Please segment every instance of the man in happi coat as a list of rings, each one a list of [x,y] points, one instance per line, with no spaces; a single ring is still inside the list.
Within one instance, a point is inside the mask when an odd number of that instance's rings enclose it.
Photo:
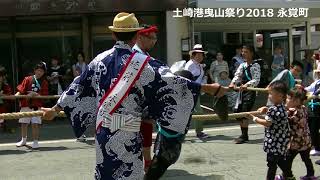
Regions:
[[[136,42],[136,43],[132,49],[142,54],[149,56],[149,52],[155,45],[157,41],[157,36],[158,28],[155,26],[145,25],[141,25],[145,28],[137,32],[139,33],[138,34]],[[142,116],[141,129],[140,127],[143,140],[143,150],[144,168],[145,172],[147,172],[151,164],[152,157],[151,156],[152,137],[153,127],[153,121],[148,119],[148,112],[145,112],[145,115]]]
[[[140,131],[141,117],[144,108],[148,107],[149,115],[165,130],[172,133],[184,133],[191,113],[200,91],[211,94],[215,94],[219,90],[218,97],[222,96],[227,88],[219,88],[219,84],[206,84],[202,85],[184,78],[173,75],[166,65],[156,60],[149,61],[150,57],[139,53],[133,52],[132,47],[134,46],[137,32],[142,29],[139,24],[134,14],[124,13],[120,13],[115,16],[113,23],[109,28],[113,33],[113,37],[117,40],[113,48],[98,55],[88,66],[85,72],[75,78],[73,82],[70,86],[62,95],[55,106],[51,108],[43,108],[44,114],[44,119],[53,119],[59,110],[63,110],[71,121],[74,132],[77,137],[80,137],[91,123],[96,121],[96,133],[95,137],[96,151],[96,160],[95,179],[108,180],[139,180],[143,179],[142,142]]]

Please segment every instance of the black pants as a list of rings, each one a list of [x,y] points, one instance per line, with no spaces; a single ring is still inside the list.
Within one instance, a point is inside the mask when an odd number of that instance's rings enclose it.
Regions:
[[[237,101],[235,107],[233,108],[233,112],[235,113],[246,112],[251,111],[254,105],[256,97],[256,92],[252,91],[244,91],[240,94],[239,92],[238,96],[240,96],[241,96],[240,101]],[[237,118],[238,121],[246,120],[246,118]],[[238,98],[240,97],[236,97]]]
[[[144,180],[157,180],[161,178],[169,166],[175,163],[178,159],[180,155],[181,151],[182,143],[184,139],[184,135],[177,138],[167,138],[162,135],[158,132],[154,148],[155,154],[152,160],[152,162],[146,174],[145,175]]]
[[[283,175],[285,178],[289,177],[293,177],[293,175],[291,169],[288,164],[288,160],[286,156],[275,155],[271,154],[267,154],[267,167],[268,165],[267,178],[265,179],[270,180],[274,180],[276,174],[277,168],[277,166],[279,166],[283,173]]]
[[[318,116],[309,116],[308,121],[310,132],[311,136],[312,144],[317,151],[320,151],[320,135],[319,131],[320,127],[320,115]]]
[[[226,95],[225,95],[220,98],[219,99],[215,106],[213,106],[213,108],[214,110],[221,120],[226,121],[224,120],[228,120],[228,99]]]
[[[254,105],[256,97],[256,92],[252,91],[243,91],[242,93],[238,93],[238,97],[237,98],[241,101],[237,101],[235,106],[233,110],[234,112],[235,113],[251,111]],[[240,99],[239,96],[240,96],[241,96]]]
[[[288,161],[289,168],[292,169],[292,165],[294,160],[298,153],[299,154],[300,154],[302,160],[305,164],[307,171],[307,176],[314,176],[314,168],[311,160],[310,157],[309,152],[310,154],[310,149],[303,151],[289,150]]]

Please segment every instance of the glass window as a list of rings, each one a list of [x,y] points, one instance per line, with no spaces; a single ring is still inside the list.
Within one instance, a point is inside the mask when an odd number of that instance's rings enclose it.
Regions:
[[[303,51],[300,51],[301,47],[301,37],[299,36],[294,36],[293,39],[294,51],[293,55],[294,53],[294,58],[292,59],[300,61],[302,60],[302,57],[301,52]]]
[[[242,42],[238,44],[254,45],[252,44],[254,44],[253,39],[253,34],[251,33],[242,33]]]
[[[40,61],[46,61],[49,68],[51,61],[51,57],[58,57],[62,64],[66,65],[66,69],[71,69],[72,64],[76,63],[76,54],[82,47],[82,42],[81,31],[82,25],[80,17],[66,17],[62,16],[60,17],[32,17],[17,19],[16,31],[17,31],[16,35],[17,39],[16,42],[19,73],[18,76],[20,81],[25,76],[33,73],[33,66]]]
[[[25,18],[18,18],[17,21],[16,28],[16,32],[46,32],[50,31],[71,30],[77,30],[81,29],[81,18],[77,17],[72,17],[72,16],[68,18],[66,17],[61,17],[55,16],[57,17],[46,17],[48,18],[41,17],[37,17],[29,18],[31,17]]]
[[[0,19],[0,41],[1,57],[0,66],[2,66],[6,68],[7,74],[7,78],[8,82],[12,87],[15,86],[14,81],[13,82],[14,78],[13,70],[14,68],[12,64],[12,50],[11,45],[12,47],[11,41],[11,37],[9,21],[8,19]]]
[[[92,42],[93,40],[93,44],[92,49],[93,55],[94,57],[99,54],[107,50],[112,48],[114,44],[114,40],[112,39],[111,35],[107,35],[105,36],[94,36]]]
[[[240,34],[238,33],[226,33],[226,40],[227,44],[231,44],[235,45],[240,44],[240,36],[239,38]]]

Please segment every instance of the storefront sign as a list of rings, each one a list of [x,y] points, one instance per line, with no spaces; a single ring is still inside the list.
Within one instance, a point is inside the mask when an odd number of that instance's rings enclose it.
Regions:
[[[113,12],[126,11],[130,12],[137,11],[161,11],[172,10],[178,8],[182,8],[187,6],[187,0],[129,0],[131,1],[125,0],[0,0],[0,16],[14,16],[37,15],[60,14],[90,13],[97,12]]]

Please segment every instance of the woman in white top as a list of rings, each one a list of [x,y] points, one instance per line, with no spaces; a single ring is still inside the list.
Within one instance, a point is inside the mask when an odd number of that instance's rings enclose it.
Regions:
[[[200,63],[204,60],[204,56],[207,52],[205,50],[204,52],[201,44],[196,44],[193,49],[189,52],[190,58],[190,59],[186,64],[184,69],[192,73],[194,79],[193,80],[201,84],[206,83],[206,79],[204,75],[204,70],[203,67],[205,66]],[[197,136],[199,139],[203,139],[208,138],[208,135],[203,132],[203,122],[201,121],[195,121],[194,123]],[[200,97],[199,97],[196,105],[194,110],[194,114],[201,114],[203,113],[202,109],[200,105]]]
[[[217,52],[216,56],[216,60],[212,62],[210,68],[210,72],[209,74],[212,81],[213,82],[219,82],[220,78],[219,74],[223,71],[229,72],[228,62],[227,64],[227,62],[223,60],[223,56],[224,57],[222,52]]]
[[[77,55],[77,63],[72,66],[73,76],[76,77],[80,75],[81,73],[85,71],[87,65],[85,61],[85,56],[83,52],[79,52]]]

